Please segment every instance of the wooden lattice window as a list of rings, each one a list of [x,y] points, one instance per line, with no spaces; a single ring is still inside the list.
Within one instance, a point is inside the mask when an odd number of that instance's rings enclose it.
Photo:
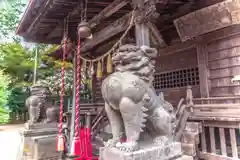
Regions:
[[[191,68],[179,70],[157,74],[155,74],[154,79],[153,86],[154,84],[155,89],[171,88],[182,87],[189,85],[193,86],[195,85],[199,85],[199,72],[197,67],[195,68]]]

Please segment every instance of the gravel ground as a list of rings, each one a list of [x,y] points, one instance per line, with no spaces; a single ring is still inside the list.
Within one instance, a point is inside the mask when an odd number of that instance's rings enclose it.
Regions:
[[[16,155],[17,155],[19,147],[20,141],[20,136],[18,130],[24,125],[2,125],[4,126],[0,126],[0,159],[3,160],[19,160]]]

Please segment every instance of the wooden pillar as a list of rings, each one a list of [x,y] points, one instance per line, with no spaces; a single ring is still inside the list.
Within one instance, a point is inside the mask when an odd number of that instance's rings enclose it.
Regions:
[[[147,26],[147,22],[148,23],[146,19],[145,14],[146,11],[148,6],[144,5],[144,0],[132,0],[133,4],[137,9],[135,14],[137,18],[136,17],[135,25],[135,29],[136,45],[138,46],[147,45],[145,46],[150,46],[150,40],[149,31],[149,27]]]
[[[197,44],[197,53],[198,65],[200,81],[200,89],[201,97],[209,97],[209,81],[208,77],[209,79],[208,73],[209,75],[208,66],[207,53],[206,49],[206,45],[201,43]]]
[[[142,22],[144,23],[137,23],[135,26],[136,43],[138,46],[147,45],[145,46],[150,46],[150,40],[149,31],[149,27],[145,24],[147,23]]]

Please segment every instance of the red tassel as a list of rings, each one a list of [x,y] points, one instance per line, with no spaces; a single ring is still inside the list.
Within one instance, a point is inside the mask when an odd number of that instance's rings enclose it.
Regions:
[[[81,155],[84,159],[86,155],[85,154],[86,147],[84,141],[85,143],[85,134],[84,127],[81,127],[80,131],[80,135],[81,149]]]
[[[75,158],[75,160],[82,160],[81,155],[81,150],[80,143],[81,143],[79,138],[78,137],[74,137],[71,148],[70,153],[71,156],[76,157],[74,156],[79,157],[81,158]]]
[[[56,150],[59,152],[61,152],[65,150],[65,144],[64,137],[62,135],[58,135],[57,137],[56,146]]]
[[[122,143],[126,142],[126,137],[122,137],[120,140],[121,144]]]
[[[85,139],[86,152],[86,156],[91,159],[92,157],[92,150],[91,135],[91,129],[87,127],[86,128],[86,139],[85,137],[86,141]]]

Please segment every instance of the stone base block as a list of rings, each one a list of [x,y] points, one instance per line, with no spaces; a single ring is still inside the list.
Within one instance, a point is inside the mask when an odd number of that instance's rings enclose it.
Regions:
[[[25,128],[21,128],[20,133],[22,141],[20,148],[21,159],[19,156],[19,160],[58,160],[60,157],[60,153],[56,152],[56,139],[58,131],[57,127],[53,128],[49,127],[44,128],[40,129],[40,128],[31,129],[31,130]]]
[[[181,143],[180,143],[175,142],[163,147],[155,146],[156,145],[149,146],[134,152],[129,152],[131,153],[120,151],[119,149],[115,148],[108,148],[104,147],[100,148],[100,160],[170,160],[175,159],[178,157],[182,156],[181,145]]]
[[[46,129],[57,129],[58,127],[58,123],[54,122],[52,123],[41,123],[33,124],[25,123],[24,127],[26,127],[24,128],[28,130],[32,130],[41,129],[39,130]]]
[[[187,156],[185,155],[176,159],[174,160],[193,160],[195,159],[191,156]]]

